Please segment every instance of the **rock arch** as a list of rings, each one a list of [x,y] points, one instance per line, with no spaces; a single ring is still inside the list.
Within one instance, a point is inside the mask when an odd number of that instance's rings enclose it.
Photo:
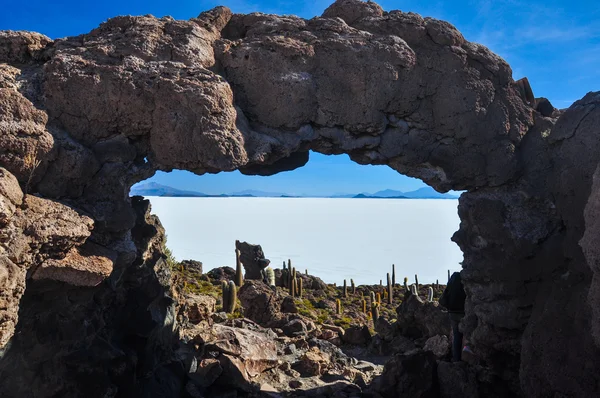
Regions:
[[[585,229],[584,212],[599,159],[597,140],[600,94],[591,93],[565,111],[537,111],[513,79],[509,65],[484,47],[468,41],[449,23],[398,11],[385,12],[373,2],[338,0],[318,19],[259,14],[235,15],[221,6],[188,21],[151,17],[115,17],[87,34],[54,41],[36,33],[0,31],[1,224],[2,228],[1,275],[0,343],[4,350],[0,374],[10,392],[26,388],[75,395],[90,392],[81,381],[91,374],[97,381],[93,388],[108,392],[126,388],[152,389],[174,373],[167,348],[175,326],[160,249],[163,237],[159,221],[148,215],[148,203],[127,197],[130,186],[160,170],[185,169],[199,174],[233,170],[264,175],[303,166],[310,150],[328,154],[346,153],[360,164],[386,164],[403,174],[420,178],[440,191],[467,190],[460,200],[461,229],[452,237],[464,252],[463,276],[469,296],[465,330],[485,362],[478,375],[483,389],[499,381],[507,385],[506,394],[533,396],[555,394],[582,396],[598,394],[598,344],[592,339],[598,328],[596,283],[590,285],[597,268],[592,239]],[[586,216],[593,228],[595,199],[590,199]],[[578,243],[585,233],[586,258]],[[12,338],[19,308],[19,334]],[[109,364],[121,374],[106,370]],[[36,152],[39,165],[30,158]]]

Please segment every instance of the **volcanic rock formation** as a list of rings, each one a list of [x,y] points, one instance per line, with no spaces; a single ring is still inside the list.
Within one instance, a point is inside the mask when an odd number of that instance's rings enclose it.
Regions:
[[[169,269],[161,253],[165,233],[143,199],[128,197],[129,187],[161,170],[185,169],[198,174],[237,170],[249,174],[267,175],[304,166],[310,150],[326,154],[346,153],[359,164],[386,164],[398,172],[421,179],[439,191],[466,190],[459,202],[460,228],[453,237],[464,253],[463,277],[468,297],[463,329],[482,362],[476,374],[482,396],[599,396],[600,335],[598,237],[600,93],[590,93],[563,112],[521,94],[525,82],[515,83],[509,64],[483,46],[469,42],[449,23],[399,11],[385,12],[373,2],[338,0],[321,17],[310,19],[254,13],[240,16],[220,6],[186,22],[149,16],[112,18],[87,34],[54,41],[37,33],[0,31],[0,353],[0,388],[4,396],[170,396],[185,384],[183,367],[171,353],[176,334],[175,300],[169,295]],[[398,369],[411,362],[398,357]]]

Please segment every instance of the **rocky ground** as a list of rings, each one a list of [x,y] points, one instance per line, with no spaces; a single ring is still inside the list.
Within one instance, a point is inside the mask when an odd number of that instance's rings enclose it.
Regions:
[[[222,282],[235,280],[235,269],[227,267],[214,269],[204,275],[201,262],[185,261],[181,263],[171,262],[173,270],[173,294],[178,303],[177,317],[181,341],[187,342],[180,350],[189,365],[186,392],[193,397],[216,396],[253,396],[392,397],[410,391],[413,396],[437,396],[441,385],[445,388],[456,387],[454,383],[440,383],[435,371],[440,365],[447,368],[453,380],[462,367],[448,362],[450,351],[450,325],[447,315],[436,302],[443,289],[443,285],[433,286],[435,300],[427,302],[428,285],[420,285],[418,297],[399,284],[394,287],[392,304],[388,302],[385,285],[347,287],[346,296],[342,286],[328,285],[315,276],[297,273],[303,281],[302,297],[291,297],[289,289],[283,286],[282,269],[275,269],[276,286],[272,287],[259,280],[246,280],[237,292],[238,304],[233,313],[223,311]],[[376,301],[381,298],[379,319],[372,319],[370,292],[375,292]],[[341,313],[337,313],[336,300],[341,303]]]

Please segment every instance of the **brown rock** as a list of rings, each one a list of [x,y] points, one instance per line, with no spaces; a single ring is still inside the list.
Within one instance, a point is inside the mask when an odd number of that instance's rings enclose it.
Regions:
[[[283,300],[281,306],[281,312],[286,313],[294,313],[292,314],[298,313],[298,309],[297,308],[293,298],[289,296],[286,296]]]
[[[345,21],[349,26],[359,19],[369,17],[381,17],[383,14],[383,9],[378,4],[370,1],[366,2],[362,0],[337,0],[324,11],[321,17],[328,18],[340,18]]]
[[[424,347],[424,351],[430,351],[434,353],[437,358],[444,358],[449,354],[450,350],[450,343],[448,337],[443,335],[434,336],[429,338],[426,342]]]
[[[64,282],[76,286],[96,286],[110,275],[117,257],[115,252],[87,241],[84,245],[71,249],[63,259],[49,259],[42,263],[35,271],[32,276],[35,279],[49,279]]]
[[[368,327],[365,325],[362,326],[352,326],[346,329],[345,330],[343,336],[342,334],[342,339],[345,343],[353,345],[368,345],[371,339],[371,334]]]
[[[240,250],[240,260],[244,268],[244,278],[247,280],[263,280],[263,270],[269,265],[270,261],[266,259],[263,251],[260,245],[255,245],[244,242],[236,241],[236,250]]]
[[[280,311],[281,305],[281,301],[269,287],[261,281],[247,280],[238,292],[238,297],[244,310],[244,316],[256,322],[261,326],[268,327],[283,326],[277,324],[283,319]]]
[[[203,321],[207,321],[212,320],[212,315],[216,309],[216,299],[213,297],[208,295],[190,294],[186,294],[182,299],[180,313],[185,316],[190,323],[197,324]]]
[[[222,354],[217,358],[220,362],[223,371],[216,383],[246,389],[249,387],[249,383],[263,372],[276,366],[277,362],[277,352],[275,343],[267,333],[229,327],[215,323],[214,327],[216,335],[216,340],[209,344],[209,350],[218,350]]]
[[[384,398],[407,397],[433,397],[437,396],[436,376],[436,363],[434,354],[430,352],[421,352],[410,355],[396,355],[386,363],[382,374],[374,383],[375,390]]]
[[[207,387],[213,384],[219,377],[222,374],[223,370],[220,363],[217,359],[203,359],[197,363],[196,367],[191,369],[187,376],[192,380],[192,382],[196,385],[203,388]]]
[[[322,352],[316,347],[312,347],[300,357],[299,361],[292,365],[293,369],[299,372],[304,377],[318,376],[322,375],[329,366],[330,356]]]
[[[447,312],[443,311],[437,304],[423,301],[420,297],[409,294],[397,309],[398,319],[396,325],[400,329],[402,334],[417,337],[425,336],[426,337],[432,337],[438,335],[450,335],[451,331],[451,327]]]
[[[4,168],[0,168],[0,225],[5,226],[9,222],[17,207],[22,204],[23,194],[16,178]]]
[[[17,64],[24,64],[36,59],[40,58],[41,52],[52,40],[44,35],[35,32],[17,31],[9,31],[0,31],[0,63]]]
[[[10,260],[4,256],[0,256],[0,351],[3,349],[13,335],[18,319],[19,305],[19,301],[25,290],[25,282],[26,270],[16,265]]]
[[[466,362],[456,362],[454,363],[441,361],[438,362],[437,371],[438,380],[440,388],[440,398],[447,398],[461,397],[468,398],[476,398],[480,396],[478,392],[476,376],[475,371],[467,366]]]

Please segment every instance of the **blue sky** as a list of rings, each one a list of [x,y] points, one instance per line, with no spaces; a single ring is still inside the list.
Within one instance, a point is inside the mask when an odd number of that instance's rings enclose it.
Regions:
[[[420,0],[398,1],[380,0],[379,4],[386,10],[398,9],[449,21],[457,27],[468,40],[482,43],[501,56],[512,66],[514,79],[528,76],[536,96],[548,97],[557,108],[564,108],[590,91],[600,91],[600,2],[588,0],[578,1],[550,0],[469,0],[435,1]],[[321,14],[333,0],[253,1],[234,0],[206,1],[107,0],[98,2],[56,0],[52,1],[5,1],[0,14],[0,29],[31,30],[40,32],[54,38],[80,34],[91,30],[109,17],[126,14],[137,15],[151,14],[157,16],[170,15],[178,19],[188,19],[217,5],[224,5],[239,13],[257,11],[281,14],[293,14],[308,18]],[[387,188],[409,190],[423,185],[420,181],[401,176],[384,166],[359,166],[352,163],[347,156],[327,157],[313,153],[309,164],[303,168],[271,177],[247,177],[237,173],[230,173],[198,177],[185,172],[176,171],[166,176],[162,173],[155,176],[152,180],[183,188],[192,188],[211,193],[228,192],[247,189],[255,189],[294,193],[327,194],[342,192],[374,191]]]

